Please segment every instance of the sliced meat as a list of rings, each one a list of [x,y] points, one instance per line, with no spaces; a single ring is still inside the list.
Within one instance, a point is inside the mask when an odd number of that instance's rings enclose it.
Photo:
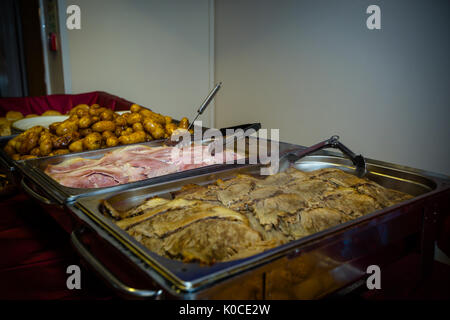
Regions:
[[[165,257],[187,261],[196,261],[208,264],[236,259],[244,258],[269,249],[275,246],[319,232],[410,198],[411,196],[400,192],[384,188],[372,181],[361,179],[337,169],[324,169],[311,172],[304,172],[290,168],[284,172],[261,179],[248,175],[241,175],[225,181],[219,180],[214,184],[203,186],[189,185],[174,193],[175,200],[152,198],[134,209],[123,212],[115,212],[111,207],[108,214],[119,220],[116,224],[124,229],[151,250]]]
[[[313,209],[302,211],[301,216],[301,224],[303,228],[308,234],[312,234],[326,229],[337,225],[346,221],[345,216],[340,212],[334,209],[328,208],[317,208]]]
[[[150,147],[143,145],[135,145],[117,149],[107,153],[101,159],[86,159],[80,158],[70,159],[55,165],[50,165],[45,169],[45,173],[64,186],[76,188],[97,188],[118,185],[160,176],[201,167],[223,163],[220,159],[228,155],[235,159],[243,157],[231,151],[225,150],[223,154],[212,156],[207,154],[208,146],[200,146],[188,147],[184,149],[179,149],[175,147]],[[190,149],[192,152],[193,157],[185,157]]]
[[[212,264],[216,262],[220,262],[232,260],[247,256],[247,251],[251,254],[257,253],[273,247],[278,243],[274,241],[263,241],[258,233],[246,225],[240,222],[217,219],[201,220],[183,229],[164,238],[150,237],[147,235],[137,235],[145,246],[161,255],[171,258],[179,259],[185,262],[199,262],[205,264]]]

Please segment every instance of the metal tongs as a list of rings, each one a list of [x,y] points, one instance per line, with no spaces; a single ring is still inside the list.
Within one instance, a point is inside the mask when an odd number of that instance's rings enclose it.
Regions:
[[[204,112],[211,102],[218,91],[221,87],[222,86],[222,82],[221,82],[216,85],[203,102],[197,112],[197,114],[194,119],[190,124],[188,128],[188,130],[190,130],[199,116]],[[179,138],[178,136],[173,136],[178,138],[176,139],[172,139],[172,137],[167,138],[164,143],[167,146],[173,146],[177,145],[181,146],[185,146],[188,144],[182,142],[178,142]]]
[[[329,148],[333,148],[338,149],[352,161],[356,168],[356,173],[358,177],[363,177],[367,173],[366,162],[362,155],[357,155],[339,141],[339,136],[335,135],[328,139],[307,148],[303,149],[290,149],[284,152],[283,153],[282,158],[286,158],[292,161],[296,161],[303,157],[322,149]]]
[[[221,87],[222,86],[222,82],[219,82],[215,87],[210,93],[204,101],[200,107],[197,112],[197,114],[193,121],[190,124],[188,128],[188,130],[191,129],[197,119],[206,109],[218,91]]]

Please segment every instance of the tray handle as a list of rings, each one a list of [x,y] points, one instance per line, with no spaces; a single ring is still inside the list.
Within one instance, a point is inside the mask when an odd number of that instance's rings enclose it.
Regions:
[[[91,267],[95,269],[98,274],[108,283],[115,289],[126,296],[132,296],[136,298],[143,299],[158,299],[162,295],[163,291],[161,290],[146,290],[133,288],[128,286],[123,283],[104,266],[85,246],[80,239],[78,235],[79,231],[74,230],[71,234],[71,240],[72,244],[75,249],[80,255]]]
[[[35,191],[25,182],[25,178],[22,178],[20,185],[28,195],[29,195],[40,202],[45,204],[48,205],[57,205],[57,203],[52,201],[45,197],[39,194]]]

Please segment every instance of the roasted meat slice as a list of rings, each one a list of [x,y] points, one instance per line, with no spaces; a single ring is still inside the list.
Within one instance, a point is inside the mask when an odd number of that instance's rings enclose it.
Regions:
[[[273,241],[264,241],[259,233],[250,227],[247,218],[242,214],[221,206],[217,206],[207,202],[177,199],[151,210],[139,216],[119,221],[117,225],[124,229],[151,250],[161,255],[186,261],[196,261],[204,263],[211,263],[217,261],[225,261],[231,259],[242,250],[249,252],[254,252],[254,248],[271,248],[279,242]]]
[[[147,200],[142,204],[129,210],[123,211],[118,210],[114,208],[114,206],[110,204],[108,200],[104,200],[102,203],[103,207],[103,212],[107,215],[115,219],[116,220],[120,220],[133,217],[144,214],[148,210],[156,208],[169,202],[169,200],[162,198],[153,198],[148,200]]]
[[[183,261],[199,261],[203,263],[210,264],[216,262],[227,261],[245,257],[271,248],[278,244],[274,241],[262,241],[260,234],[252,229],[248,225],[238,222],[225,220],[216,219],[212,220],[203,220],[191,225],[191,226],[169,236],[163,240],[165,253],[170,257],[177,257],[183,259]]]
[[[106,202],[103,204],[110,216],[117,219],[116,223],[152,251],[169,258],[179,259],[190,262],[196,261],[208,264],[247,257],[278,245],[316,233],[410,198],[407,194],[384,188],[372,181],[355,177],[338,169],[328,168],[310,172],[303,172],[294,168],[290,168],[284,172],[261,179],[248,175],[241,175],[225,181],[219,180],[215,183],[206,186],[190,185],[173,194],[174,200],[155,198],[150,199],[134,209],[122,212],[116,210]]]
[[[338,225],[348,220],[342,213],[337,210],[330,208],[315,208],[313,209],[305,210],[301,212],[301,224],[303,228],[307,234],[312,234],[326,229]]]
[[[308,207],[308,204],[295,194],[287,193],[283,193],[258,201],[255,205],[254,209],[255,215],[258,219],[260,224],[264,226],[266,230],[270,230],[271,228],[279,225],[280,219],[284,219],[284,218],[295,214],[299,211],[304,209]]]
[[[332,191],[325,193],[322,204],[323,207],[331,208],[339,211],[353,218],[356,218],[361,216],[375,211],[384,207],[373,197],[357,192],[354,188],[340,187]]]
[[[310,175],[318,179],[324,180],[324,181],[335,184],[337,186],[349,187],[360,184],[365,182],[365,180],[359,178],[353,175],[346,173],[340,169],[332,168],[324,168],[326,169],[317,170],[310,173]]]
[[[296,180],[296,178],[282,188],[288,192],[295,193],[299,195],[304,199],[310,203],[317,203],[321,201],[324,193],[329,192],[335,190],[335,188],[332,184],[319,179],[313,178],[305,180]]]

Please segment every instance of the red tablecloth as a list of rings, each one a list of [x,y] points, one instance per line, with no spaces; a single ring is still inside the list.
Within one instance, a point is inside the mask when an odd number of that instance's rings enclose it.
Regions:
[[[0,300],[5,299],[102,299],[114,297],[112,293],[104,284],[88,271],[83,268],[78,257],[70,245],[69,236],[38,206],[24,194],[20,193],[10,199],[0,199]],[[68,266],[75,264],[82,268],[82,290],[69,290],[66,286],[67,277],[66,270]]]
[[[133,103],[117,96],[104,92],[98,91],[72,95],[68,94],[52,95],[37,97],[11,98],[0,98],[0,116],[4,116],[9,111],[19,111],[24,115],[33,114],[37,114],[39,115],[48,110],[55,110],[65,114],[78,104],[86,104],[91,105],[95,103],[113,110],[128,110]]]

